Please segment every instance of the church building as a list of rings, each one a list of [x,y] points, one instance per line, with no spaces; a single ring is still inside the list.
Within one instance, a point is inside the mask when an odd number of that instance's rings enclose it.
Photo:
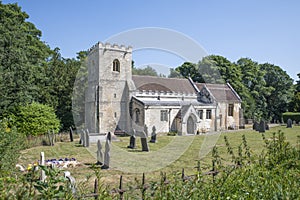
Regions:
[[[104,44],[99,42],[90,49],[88,55],[88,85],[85,102],[85,127],[92,133],[106,134],[108,132],[113,132],[118,133],[122,132],[130,134],[135,130],[145,130],[145,126],[150,131],[155,128],[156,133],[174,132],[180,135],[204,134],[210,132],[231,129],[236,129],[242,126],[242,121],[241,99],[229,83],[225,84],[215,84],[197,83],[189,78],[167,78],[161,77],[132,75],[132,48],[118,45]]]

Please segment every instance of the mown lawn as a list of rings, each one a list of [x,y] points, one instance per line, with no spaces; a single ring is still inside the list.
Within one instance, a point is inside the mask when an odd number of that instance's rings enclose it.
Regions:
[[[200,160],[200,164],[203,171],[209,171],[211,164],[211,150],[214,145],[217,145],[219,154],[221,156],[224,163],[230,163],[230,157],[227,153],[227,148],[224,141],[224,136],[228,136],[227,137],[236,154],[238,146],[242,144],[242,135],[245,135],[252,154],[258,155],[262,150],[263,142],[261,133],[251,130],[239,130],[237,131],[229,131],[211,135],[181,136],[174,136],[158,135],[157,139],[157,143],[149,143],[150,152],[142,152],[139,137],[136,142],[138,148],[134,150],[127,148],[129,141],[129,137],[118,137],[119,141],[113,141],[111,147],[111,168],[108,170],[101,170],[101,174],[105,183],[114,185],[117,187],[119,176],[123,175],[124,182],[132,181],[137,177],[140,179],[142,171],[146,173],[147,180],[156,179],[159,177],[161,171],[168,173],[185,169],[186,174],[194,174],[196,170],[197,161]],[[75,158],[82,164],[75,168],[68,169],[77,181],[82,181],[91,176],[90,185],[93,181],[94,173],[92,166],[96,161],[96,144],[92,144],[90,148],[85,148],[78,144],[78,140],[73,142],[59,142],[52,146],[41,146],[32,148],[22,151],[20,158],[20,164],[26,165],[39,160],[40,152],[45,152],[46,159],[57,158]],[[273,132],[280,130],[284,132],[287,139],[293,146],[297,144],[297,138],[300,134],[300,126],[295,126],[291,129],[284,126],[277,126],[266,132],[266,138],[270,138]],[[105,146],[103,141],[103,152]]]

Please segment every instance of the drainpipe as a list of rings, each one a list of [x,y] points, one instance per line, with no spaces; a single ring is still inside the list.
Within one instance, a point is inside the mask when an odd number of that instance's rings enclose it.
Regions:
[[[218,104],[216,101],[215,115],[215,131],[219,130],[217,128],[218,124],[217,121],[218,123],[217,116],[217,112]]]
[[[172,108],[169,108],[169,118],[168,116],[169,124],[169,132],[171,132],[171,112]]]

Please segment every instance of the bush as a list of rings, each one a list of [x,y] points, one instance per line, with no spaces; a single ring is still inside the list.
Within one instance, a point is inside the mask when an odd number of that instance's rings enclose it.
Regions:
[[[287,113],[283,113],[283,121],[286,122],[287,122],[288,119],[292,119],[290,120],[295,121],[298,123],[300,122],[300,113],[292,112],[285,112]]]
[[[41,135],[45,133],[49,130],[54,130],[55,134],[59,131],[60,127],[60,122],[55,113],[54,109],[48,105],[44,105],[39,103],[34,102],[25,106],[21,106],[19,107],[17,112],[16,113],[12,118],[14,119],[14,123],[17,127],[19,132],[23,133],[23,134],[36,136],[37,135]]]
[[[0,121],[0,173],[0,177],[8,173],[13,169],[15,168],[15,165],[18,159],[20,150],[23,149],[25,140],[24,135],[17,132],[16,128],[8,128],[7,125],[7,120],[5,119]]]

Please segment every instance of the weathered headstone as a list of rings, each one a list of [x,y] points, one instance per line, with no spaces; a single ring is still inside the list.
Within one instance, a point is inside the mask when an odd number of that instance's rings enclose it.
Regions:
[[[85,140],[85,147],[89,147],[89,133],[88,128],[85,133],[86,133]]]
[[[294,127],[296,125],[296,121],[294,119],[293,123]]]
[[[152,128],[151,138],[150,142],[152,143],[156,143],[156,129],[154,125]]]
[[[38,163],[42,166],[45,166],[45,159],[44,152],[40,152],[40,163]],[[41,170],[41,174],[40,179],[42,181],[44,181],[46,177],[45,172],[44,170]]]
[[[107,169],[109,168],[110,160],[110,147],[111,143],[109,139],[107,137],[105,147],[104,159],[104,163],[102,167],[100,168],[103,169]]]
[[[287,121],[287,128],[292,128],[292,120],[289,118]]]
[[[76,192],[76,188],[75,185],[76,187],[76,182],[74,177],[70,175],[72,174],[68,171],[65,171],[64,173],[64,177],[68,179],[69,183],[69,186],[73,194],[77,193]]]
[[[253,126],[253,130],[258,131],[259,131],[259,125],[257,121],[254,121]]]
[[[73,142],[73,131],[71,126],[70,128],[70,133],[69,131],[70,137],[70,142]]]
[[[102,147],[101,142],[102,141],[98,140],[97,145],[97,161],[96,165],[102,165],[103,163],[103,158]]]
[[[141,134],[141,139],[142,151],[147,151],[148,153],[149,149],[147,141],[147,137],[145,133],[143,131]]]
[[[266,124],[265,126],[265,121],[263,120],[261,120],[259,126],[259,131],[260,133],[264,133],[265,132]]]
[[[133,133],[130,137],[130,143],[128,147],[127,148],[135,149],[136,147],[136,140],[135,133],[136,135],[135,130],[134,128]]]
[[[84,129],[83,132],[82,137],[83,135],[82,140],[82,144],[85,148],[86,144],[86,132]]]
[[[146,136],[147,138],[148,136],[148,129],[147,125],[144,125],[144,132]]]
[[[269,126],[268,123],[265,123],[265,130],[269,130]]]
[[[84,144],[83,139],[84,141],[84,130],[82,129],[80,133],[80,137],[79,144],[83,145]]]
[[[112,137],[111,132],[108,132],[107,137],[107,138],[111,143]]]

